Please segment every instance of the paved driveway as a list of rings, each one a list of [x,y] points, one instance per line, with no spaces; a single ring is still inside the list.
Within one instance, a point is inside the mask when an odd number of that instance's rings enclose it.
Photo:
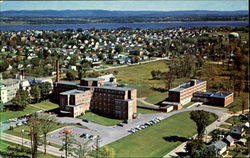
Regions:
[[[164,119],[181,112],[196,110],[203,110],[214,113],[220,117],[221,117],[228,113],[228,110],[223,108],[218,108],[209,106],[205,106],[203,105],[199,107],[194,106],[190,108],[186,109],[182,109],[178,111],[174,111],[169,113],[164,113],[144,114],[139,116],[139,118],[132,120],[127,124],[126,123],[123,127],[117,126],[105,126],[91,122],[85,123],[87,122],[84,122],[80,119],[76,118],[64,117],[58,117],[58,121],[62,123],[79,123],[88,128],[89,129],[86,129],[76,128],[76,136],[77,134],[80,139],[79,135],[83,133],[91,134],[95,135],[99,135],[101,139],[100,146],[103,146],[107,144],[111,143],[131,134],[131,133],[128,132],[129,129],[134,128],[139,125],[143,124],[157,117],[163,117]],[[56,137],[57,133],[51,133]],[[50,137],[51,139],[54,137]],[[60,142],[59,140],[58,143]]]

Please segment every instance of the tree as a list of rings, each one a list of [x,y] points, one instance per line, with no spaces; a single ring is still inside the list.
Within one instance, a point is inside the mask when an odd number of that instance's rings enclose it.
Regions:
[[[99,155],[99,157],[111,158],[115,158],[115,150],[113,148],[105,146],[106,147],[101,148],[99,152],[100,157]]]
[[[37,118],[37,115],[36,114],[32,116],[28,119],[29,124],[28,125],[30,129],[30,133],[31,145],[31,150],[32,158],[37,158],[37,150],[38,146],[39,136],[38,136],[40,128],[39,121]]]
[[[70,81],[78,79],[77,78],[77,73],[73,71],[67,71],[66,76],[68,81],[69,80]]]
[[[205,110],[198,110],[196,111],[192,111],[190,114],[190,118],[195,122],[197,127],[198,139],[202,140],[204,132],[205,132],[205,129],[208,124],[208,120],[210,116],[209,117],[209,113],[204,111]]]
[[[7,71],[5,70],[9,67],[9,63],[6,61],[4,61],[0,60],[0,72],[2,72]]]
[[[41,95],[43,100],[48,99],[51,92],[52,92],[52,88],[51,83],[47,82],[41,82],[43,83],[39,83],[38,85],[41,90]]]
[[[39,102],[41,98],[41,90],[39,86],[37,84],[36,86],[32,86],[30,91],[31,97],[32,95],[34,102],[35,100],[35,103]]]
[[[210,158],[216,157],[216,155],[215,151],[208,151],[206,144],[201,140],[197,139],[192,139],[188,141],[185,147],[185,149],[190,157],[199,158],[207,157]]]
[[[44,154],[46,154],[47,137],[47,135],[53,128],[55,120],[56,122],[56,117],[53,115],[51,115],[47,113],[40,113],[38,116],[39,121],[40,119],[40,125],[41,131],[43,135],[44,141],[43,140],[44,146]]]
[[[19,88],[19,89],[16,94],[15,98],[13,98],[11,102],[12,102],[12,104],[15,108],[16,109],[20,109],[21,107],[22,111],[28,104],[29,106],[30,100],[29,92],[27,90],[23,90],[23,88]]]
[[[74,152],[77,156],[78,155],[79,158],[84,158],[86,157],[88,152],[91,150],[90,141],[89,139],[83,139],[85,140],[78,142],[80,141],[77,141],[75,142],[76,148],[74,148]]]

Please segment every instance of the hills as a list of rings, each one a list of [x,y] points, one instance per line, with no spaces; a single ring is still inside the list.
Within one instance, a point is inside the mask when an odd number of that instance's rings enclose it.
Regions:
[[[248,15],[248,11],[244,10],[234,11],[215,11],[201,10],[181,11],[118,11],[98,10],[22,10],[20,11],[0,11],[1,17],[115,17],[130,16],[134,17],[135,16],[146,16],[150,17],[163,16],[193,16],[197,15],[202,16],[241,16]]]
[[[160,22],[183,21],[248,21],[248,11],[243,10],[235,11],[211,11],[203,10],[181,11],[119,11],[97,10],[22,10],[20,11],[0,11],[0,19],[1,25],[20,24],[83,24],[106,23],[139,23]]]

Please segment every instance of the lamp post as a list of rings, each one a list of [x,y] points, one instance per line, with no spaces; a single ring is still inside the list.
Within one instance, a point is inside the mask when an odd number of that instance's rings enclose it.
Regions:
[[[22,142],[22,148],[23,146],[23,134],[25,130],[23,129],[21,130]]]
[[[65,135],[65,157],[67,158],[68,154],[68,134],[70,134],[74,131],[70,130],[64,130],[63,132]]]

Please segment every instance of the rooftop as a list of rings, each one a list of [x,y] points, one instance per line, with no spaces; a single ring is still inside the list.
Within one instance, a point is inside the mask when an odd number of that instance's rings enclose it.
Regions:
[[[102,78],[83,78],[80,80],[91,81],[96,81],[105,80]]]
[[[118,87],[104,86],[100,86],[95,88],[105,89],[114,90],[120,91],[124,91],[133,90],[132,88]]]
[[[83,92],[85,91],[74,89],[72,90],[71,90],[60,93],[62,95],[73,95],[78,94]]]
[[[224,98],[233,93],[231,92],[226,92],[222,91],[214,92],[201,92],[199,91],[194,93],[199,94],[200,94],[204,96],[211,97],[220,98]]]
[[[55,83],[60,84],[72,85],[76,85],[75,86],[79,84],[78,82],[66,81],[60,81]]]
[[[183,90],[193,86],[192,84],[191,86],[191,81],[196,81],[196,84],[199,84],[205,81],[199,80],[191,80],[190,82],[179,85],[179,86],[169,90],[169,91],[178,92],[182,91]]]

